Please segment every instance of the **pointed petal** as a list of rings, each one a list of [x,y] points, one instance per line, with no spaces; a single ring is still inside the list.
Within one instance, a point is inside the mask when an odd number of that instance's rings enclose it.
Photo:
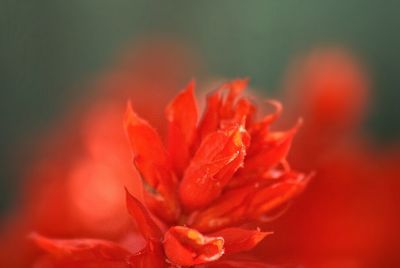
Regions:
[[[220,118],[219,117],[219,111],[221,103],[221,94],[220,90],[216,90],[207,96],[207,104],[201,121],[198,128],[198,144],[200,144],[203,139],[208,135],[212,133],[218,129],[219,125]]]
[[[311,175],[307,176],[303,174],[294,172],[293,171],[284,175],[284,177],[281,181],[274,184],[261,187],[253,194],[251,199],[247,205],[248,208],[247,213],[249,218],[257,219],[266,213],[280,206],[299,195],[305,188],[310,180]]]
[[[176,226],[169,229],[165,235],[164,242],[164,247],[165,253],[169,260],[176,265],[189,266],[205,263],[217,260],[223,255],[224,251],[223,247],[224,241],[222,237],[211,237],[205,236],[193,229],[181,226]]]
[[[184,169],[189,162],[191,155],[191,149],[196,133],[196,129],[198,118],[198,110],[196,100],[194,94],[194,81],[192,80],[186,88],[185,90],[178,94],[176,98],[170,103],[166,110],[166,116],[169,123],[168,134],[168,150],[172,160],[172,163],[178,176],[182,174]]]
[[[256,110],[255,106],[248,100],[244,98],[243,98],[239,100],[238,101],[235,107],[235,112],[233,117],[233,121],[240,124],[247,126],[250,125],[253,119],[254,114]]]
[[[262,232],[258,230],[250,230],[239,228],[227,228],[217,232],[213,233],[212,232],[212,236],[220,236],[224,238],[224,243],[225,253],[228,254],[251,250],[268,235],[272,234],[271,232],[267,233],[268,232]]]
[[[240,123],[238,119],[242,119],[240,115],[244,112],[244,107],[243,103],[239,105],[234,105],[241,92],[246,88],[248,83],[248,79],[238,79],[223,84],[220,87],[207,97],[207,105],[203,116],[198,128],[199,137],[197,143],[200,144],[203,139],[208,135],[214,132],[219,129],[221,121],[226,120],[233,120],[233,122]],[[228,90],[228,95],[224,100],[223,96],[222,91]]]
[[[246,159],[244,167],[241,171],[242,174],[253,174],[251,173],[261,174],[278,164],[285,159],[289,151],[291,144],[296,133],[301,124],[300,120],[293,128],[288,131],[284,132],[271,132],[267,134],[263,141],[258,144],[253,142],[253,139],[249,149],[252,154]]]
[[[276,120],[278,119],[282,112],[283,108],[282,104],[278,101],[274,100],[267,100],[266,102],[272,106],[275,110],[274,112],[265,116],[258,122],[250,126],[250,130],[249,131],[252,137],[252,142],[258,144],[259,141],[262,141],[263,137],[269,132],[269,128],[272,123]]]
[[[273,180],[265,180],[261,179],[250,184],[235,188],[228,189],[216,200],[209,206],[202,210],[193,212],[189,217],[188,222],[189,226],[203,232],[211,232],[219,229],[237,225],[253,219],[258,220],[266,213],[286,203],[301,193],[309,182],[310,177],[303,174],[290,171],[291,172],[281,173],[280,177]]]
[[[66,258],[72,261],[93,261],[99,260],[110,261],[125,261],[131,253],[127,250],[117,244],[110,241],[93,239],[73,239],[69,240],[51,239],[45,237],[38,234],[32,234],[30,237],[40,248],[57,257],[62,258]]]
[[[222,105],[220,109],[220,114],[223,119],[231,118],[234,116],[235,112],[235,103],[242,92],[248,85],[248,83],[249,79],[238,79],[230,81],[222,86],[223,89],[228,89],[228,94]]]
[[[201,208],[209,204],[220,195],[223,188],[229,181],[236,170],[242,166],[245,153],[245,146],[244,142],[245,130],[241,126],[237,126],[228,130],[214,132],[205,138],[197,151],[185,173],[184,177],[179,188],[179,192],[181,200],[186,209],[191,210]]]
[[[253,185],[249,186],[230,190],[226,192],[205,209],[192,213],[189,218],[188,221],[189,226],[203,232],[211,232],[217,230],[240,223],[244,218],[246,210],[246,201],[249,195],[255,190]]]
[[[130,103],[128,103],[126,112],[125,116],[124,125],[134,156],[146,159],[149,161],[151,160],[154,162],[163,166],[168,166],[168,159],[166,151],[163,145],[160,137],[157,132],[148,122],[141,118],[134,112]]]
[[[126,203],[129,214],[133,217],[137,225],[139,230],[143,236],[147,240],[156,240],[160,241],[162,238],[162,233],[160,229],[151,217],[149,213],[142,203],[130,194],[126,188]]]
[[[179,214],[179,206],[175,192],[177,180],[172,170],[169,162],[168,155],[156,130],[150,126],[147,122],[134,113],[129,103],[127,110],[124,123],[126,132],[130,142],[135,159],[135,164],[143,179],[144,187],[146,193],[145,197],[150,209],[159,217],[167,222],[174,222],[177,218]]]

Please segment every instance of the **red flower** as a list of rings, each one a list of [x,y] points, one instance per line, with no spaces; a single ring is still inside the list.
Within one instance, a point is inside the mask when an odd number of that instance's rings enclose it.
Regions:
[[[220,262],[221,267],[249,267],[250,261],[229,260],[231,254],[252,249],[268,234],[257,229],[248,228],[254,222],[261,221],[264,215],[280,207],[299,194],[307,184],[309,177],[290,169],[286,161],[288,151],[299,124],[285,132],[270,131],[270,126],[278,117],[281,109],[279,103],[271,102],[277,109],[275,113],[267,115],[260,120],[255,119],[256,106],[241,94],[247,85],[247,80],[236,80],[225,84],[209,95],[204,115],[199,121],[193,81],[170,104],[165,111],[169,125],[166,147],[154,128],[134,112],[129,103],[124,124],[134,157],[134,163],[143,180],[144,188],[144,198],[147,208],[139,201],[127,192],[126,199],[128,211],[134,219],[140,232],[146,241],[146,245],[140,252],[132,252],[113,242],[94,240],[52,240],[36,235],[32,237],[40,247],[53,255],[53,259],[62,267],[91,267],[102,261],[111,267],[176,267],[200,265],[212,262],[216,265]]]

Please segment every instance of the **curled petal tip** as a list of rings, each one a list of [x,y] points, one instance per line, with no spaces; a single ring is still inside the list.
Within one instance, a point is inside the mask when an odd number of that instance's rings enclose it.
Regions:
[[[210,262],[219,259],[224,253],[224,240],[222,237],[206,236],[203,235],[194,229],[181,226],[176,226],[169,229],[166,234],[164,240],[164,248],[166,255],[170,261],[176,265],[189,266]]]

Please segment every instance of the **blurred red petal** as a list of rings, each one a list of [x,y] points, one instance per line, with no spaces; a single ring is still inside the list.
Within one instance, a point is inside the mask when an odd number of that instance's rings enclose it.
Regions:
[[[125,261],[131,253],[122,247],[110,241],[93,239],[72,239],[66,240],[54,239],[50,239],[37,234],[32,234],[30,237],[40,248],[53,255],[60,258],[64,258],[75,261],[98,261],[102,260],[109,261]]]

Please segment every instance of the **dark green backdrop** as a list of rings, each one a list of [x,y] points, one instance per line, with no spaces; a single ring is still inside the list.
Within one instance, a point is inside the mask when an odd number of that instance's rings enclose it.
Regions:
[[[48,1],[32,0],[23,1],[11,0],[0,0],[0,117],[1,131],[0,178],[1,196],[0,204],[3,210],[10,204],[18,182],[18,168],[24,161],[16,151],[18,147],[23,146],[61,113],[67,104],[78,98],[83,92],[73,86],[79,81],[87,79],[109,63],[118,50],[129,41],[133,42],[143,36],[153,33],[169,34],[185,40],[196,48],[211,73],[229,76],[251,76],[254,84],[266,88],[276,88],[289,59],[298,52],[320,43],[338,43],[346,45],[358,52],[369,65],[376,86],[375,106],[368,123],[369,130],[382,141],[398,138],[400,130],[400,80],[398,72],[400,41],[400,3],[396,1],[358,0],[307,0],[195,1],[149,0],[145,1],[121,0],[52,0]]]

